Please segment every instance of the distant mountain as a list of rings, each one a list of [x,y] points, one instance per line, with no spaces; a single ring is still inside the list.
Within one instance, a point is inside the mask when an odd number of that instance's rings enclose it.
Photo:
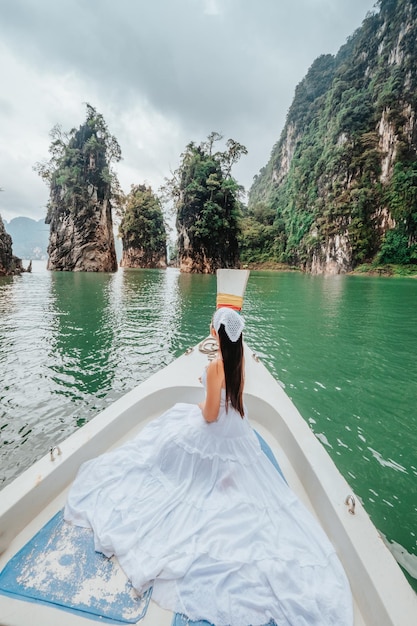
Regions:
[[[21,259],[28,260],[45,260],[48,258],[47,249],[49,241],[49,226],[45,223],[43,219],[37,221],[30,218],[22,217],[17,217],[8,222],[4,219],[3,221],[6,232],[12,237],[12,250],[14,255]],[[122,257],[122,244],[120,239],[115,236],[115,242],[116,254],[119,262]]]
[[[47,259],[47,251],[49,236],[49,226],[45,224],[43,219],[37,221],[26,217],[17,217],[8,222],[4,221],[5,229],[12,239],[12,246],[13,254],[21,259],[30,260],[43,260]]]
[[[12,243],[10,235],[6,232],[3,221],[0,214],[0,276],[19,274],[24,270],[20,259],[13,255],[12,248]]]

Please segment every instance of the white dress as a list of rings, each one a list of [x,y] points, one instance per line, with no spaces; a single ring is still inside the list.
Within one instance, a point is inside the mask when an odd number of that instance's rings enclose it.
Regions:
[[[121,566],[139,594],[153,584],[152,598],[162,607],[187,616],[190,620],[206,620],[216,626],[262,626],[273,620],[280,626],[349,626],[353,623],[351,595],[346,576],[331,544],[315,520],[292,492],[261,448],[257,437],[248,420],[230,407],[226,413],[223,393],[218,421],[208,424],[197,405],[179,403],[144,427],[136,438],[116,449],[83,464],[71,489],[65,509],[65,520],[94,530],[95,549],[109,556],[115,553]]]

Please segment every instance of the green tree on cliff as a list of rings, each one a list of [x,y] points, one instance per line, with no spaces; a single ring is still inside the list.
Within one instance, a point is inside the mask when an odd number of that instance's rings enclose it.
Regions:
[[[235,267],[239,264],[238,238],[241,207],[239,197],[243,189],[231,175],[231,169],[243,154],[247,154],[247,148],[230,138],[226,144],[226,150],[222,152],[214,152],[215,143],[223,138],[217,133],[211,133],[206,141],[197,146],[192,141],[181,156],[181,164],[167,184],[165,188],[174,200],[178,238],[178,251],[181,270],[196,272],[213,272],[220,267]]]
[[[85,122],[77,129],[73,128],[69,133],[63,132],[60,126],[56,125],[50,133],[52,140],[49,150],[51,157],[49,161],[36,164],[35,169],[38,173],[50,186],[50,200],[48,204],[47,224],[52,212],[56,211],[75,215],[80,211],[93,206],[92,199],[101,202],[116,197],[119,192],[119,184],[110,164],[121,160],[121,149],[115,137],[111,135],[104,119],[91,105],[86,104],[87,114]]]
[[[121,222],[119,226],[119,234],[122,239],[123,251],[134,250],[140,251],[138,255],[141,260],[140,266],[149,267],[155,265],[161,259],[166,259],[166,243],[167,237],[162,209],[160,200],[153,192],[151,188],[144,185],[132,185],[123,209]]]
[[[121,151],[117,140],[110,133],[103,117],[88,103],[86,121],[77,129],[73,128],[69,133],[64,133],[58,125],[51,131],[50,160],[36,165],[35,169],[50,187],[50,194],[45,222],[50,225],[48,252],[48,269],[71,271],[116,271],[117,267],[112,220],[112,201],[120,190],[115,173],[111,170],[111,163],[121,160]]]

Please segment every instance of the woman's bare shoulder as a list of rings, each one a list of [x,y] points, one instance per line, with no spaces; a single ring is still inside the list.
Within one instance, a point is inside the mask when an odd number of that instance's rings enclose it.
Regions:
[[[223,378],[224,376],[224,371],[223,362],[221,358],[217,358],[213,360],[212,360],[207,367],[207,375],[211,377],[212,378]]]
[[[223,371],[223,359],[222,361],[221,357],[216,357],[211,361],[207,367],[211,369],[212,370],[219,371]]]

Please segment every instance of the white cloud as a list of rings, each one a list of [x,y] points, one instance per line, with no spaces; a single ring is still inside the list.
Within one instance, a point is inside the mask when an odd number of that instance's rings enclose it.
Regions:
[[[221,9],[219,5],[219,0],[202,0],[202,3],[204,7],[204,13],[207,15],[218,15],[221,13]]]
[[[50,141],[49,132],[56,123],[68,126],[68,131],[84,113],[80,95],[87,92],[86,87],[74,73],[63,75],[55,75],[47,72],[40,74],[34,73],[29,63],[20,60],[11,54],[4,46],[0,46],[0,84],[13,87],[11,99],[7,98],[7,89],[4,98],[5,105],[0,116],[0,135],[2,139],[0,146],[0,167],[1,185],[4,191],[0,196],[0,213],[7,221],[19,215],[29,216],[39,219],[45,216],[45,208],[48,197],[48,188],[32,168],[37,162],[47,159]]]
[[[110,111],[108,117],[105,116],[111,131],[117,138],[122,148],[123,159],[116,167],[121,185],[125,191],[129,191],[131,184],[141,184],[145,182],[151,185],[155,191],[164,181],[164,177],[169,176],[169,167],[174,170],[178,165],[179,153],[183,148],[183,138],[179,124],[151,108],[147,102],[141,102],[132,107],[125,109],[119,115],[116,110]]]
[[[0,76],[1,84],[15,84],[13,103],[6,99],[0,101],[0,165],[2,193],[0,197],[0,214],[8,221],[14,217],[24,215],[39,219],[45,216],[48,197],[47,186],[33,169],[34,165],[49,158],[48,150],[51,140],[49,134],[54,124],[60,124],[64,131],[77,127],[84,121],[86,113],[85,101],[91,103],[104,117],[111,133],[115,135],[122,147],[123,159],[116,167],[122,188],[129,192],[130,185],[146,182],[156,190],[169,174],[169,163],[175,169],[184,143],[178,123],[155,111],[144,99],[124,109],[101,101],[101,97],[94,88],[72,72],[64,74],[45,73],[34,76],[29,66],[19,61],[0,45],[0,56],[3,60]]]

